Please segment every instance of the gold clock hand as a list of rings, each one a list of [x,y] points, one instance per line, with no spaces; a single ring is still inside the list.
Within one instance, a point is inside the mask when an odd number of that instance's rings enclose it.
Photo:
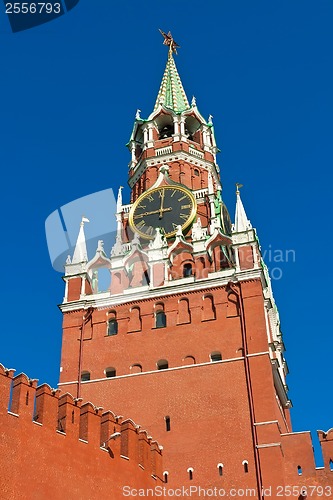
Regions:
[[[134,219],[141,218],[148,215],[156,214],[161,212],[161,209],[157,209],[159,210],[149,211],[151,212],[145,212],[141,214],[136,215],[133,217]],[[170,208],[163,208],[162,211],[164,213],[172,210],[172,207],[168,207]]]
[[[162,219],[163,215],[163,206],[164,202],[165,190],[162,191],[161,202],[159,214],[159,219]]]

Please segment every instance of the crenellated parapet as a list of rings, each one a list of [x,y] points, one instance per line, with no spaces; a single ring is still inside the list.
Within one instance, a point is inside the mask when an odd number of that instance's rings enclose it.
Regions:
[[[77,480],[78,468],[72,470],[72,465],[76,460],[81,461],[82,472],[85,468],[85,463],[107,466],[112,473],[113,466],[118,478],[123,476],[125,484],[131,484],[129,477],[138,477],[139,484],[155,485],[162,480],[162,447],[149,437],[146,431],[129,419],[123,420],[123,416],[116,416],[112,411],[105,411],[89,402],[84,402],[68,393],[62,393],[46,384],[37,385],[37,379],[31,379],[24,374],[14,375],[14,370],[5,369],[0,363],[0,427],[7,430],[0,445],[4,452],[1,457],[7,453],[6,464],[0,463],[1,470],[12,469],[19,473],[20,462],[10,463],[12,454],[7,451],[15,443],[20,448],[25,447],[21,455],[22,468],[28,467],[25,473],[29,474],[29,466],[25,462],[25,455],[31,463],[40,462],[40,468],[45,467],[47,475],[52,469],[51,463],[53,455],[65,453],[61,458],[65,478],[61,478],[66,483],[66,474],[72,474]],[[37,485],[33,485],[32,493],[39,491]],[[109,489],[111,493],[114,486],[110,480]],[[50,455],[50,463],[45,462],[45,457]],[[83,498],[97,498],[97,496],[88,496]],[[121,480],[117,481],[118,488]],[[83,485],[85,479],[81,477]]]

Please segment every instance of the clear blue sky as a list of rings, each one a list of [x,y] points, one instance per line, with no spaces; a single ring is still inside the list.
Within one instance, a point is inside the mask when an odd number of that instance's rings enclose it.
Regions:
[[[0,16],[1,105],[0,110],[0,161],[2,176],[1,215],[2,243],[0,247],[3,277],[1,291],[2,310],[0,356],[2,363],[53,385],[57,385],[61,343],[61,315],[57,308],[63,297],[62,276],[51,268],[45,239],[44,224],[48,215],[57,208],[82,196],[126,183],[129,154],[125,147],[130,134],[136,109],[141,108],[143,118],[152,110],[167,57],[158,29],[170,30],[181,47],[176,61],[188,98],[195,94],[199,109],[204,116],[213,115],[218,144],[221,150],[219,160],[224,188],[223,195],[233,218],[235,198],[235,182],[243,182],[242,197],[249,217],[256,228],[264,250],[295,250],[296,260],[285,263],[266,262],[269,267],[282,267],[282,278],[273,282],[275,296],[280,312],[290,371],[288,381],[294,408],[292,412],[294,430],[326,430],[333,426],[331,314],[332,308],[331,223],[333,88],[332,52],[333,42],[333,3],[329,0],[256,0],[170,1],[114,2],[103,0],[80,0],[77,6],[67,14],[43,26],[13,34],[2,8]]]

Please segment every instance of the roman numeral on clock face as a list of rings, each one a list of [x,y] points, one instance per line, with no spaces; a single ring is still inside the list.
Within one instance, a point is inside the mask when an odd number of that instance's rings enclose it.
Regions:
[[[145,221],[143,220],[139,222],[136,226],[140,231],[145,225]]]
[[[181,205],[181,209],[186,209],[191,208],[191,204],[186,204],[188,205]]]
[[[188,219],[188,215],[180,213],[182,214],[178,215],[181,216],[179,217],[186,221]]]
[[[151,226],[149,226],[146,231],[145,231],[147,235],[152,236],[154,232],[154,228]]]
[[[183,196],[182,197],[177,200],[180,201],[181,201],[187,198],[187,196],[185,195]]]

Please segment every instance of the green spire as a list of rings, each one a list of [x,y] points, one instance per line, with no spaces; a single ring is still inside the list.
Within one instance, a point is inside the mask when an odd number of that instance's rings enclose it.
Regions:
[[[186,95],[179,75],[174,61],[171,46],[168,53],[168,59],[155,105],[154,110],[158,108],[159,104],[163,104],[167,108],[172,110],[177,113],[180,113],[190,108],[190,106]]]

